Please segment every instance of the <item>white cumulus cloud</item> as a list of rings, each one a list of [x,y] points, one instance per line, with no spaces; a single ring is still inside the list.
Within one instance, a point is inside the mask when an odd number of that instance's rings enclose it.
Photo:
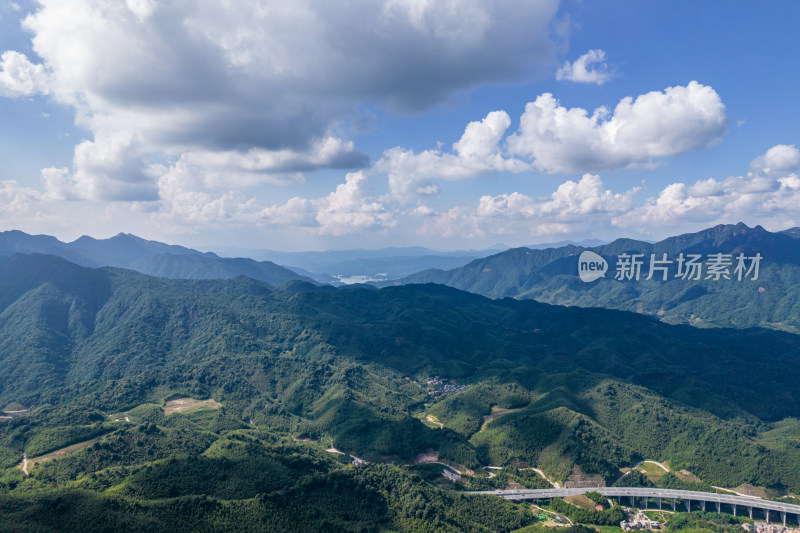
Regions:
[[[781,144],[771,148],[763,155],[756,158],[752,161],[750,166],[751,172],[761,175],[769,175],[780,174],[794,171],[800,168],[800,151],[794,145],[785,145]]]
[[[668,185],[657,196],[613,219],[615,225],[625,227],[677,227],[689,224],[711,225],[733,221],[759,220],[763,224],[784,227],[792,221],[800,221],[800,180],[796,172],[800,163],[800,153],[794,146],[778,145],[753,160],[750,165],[751,171],[745,175],[726,178],[721,180],[711,179],[701,180],[690,185],[679,182]]]
[[[635,207],[634,197],[640,188],[634,188],[621,193],[607,189],[598,175],[586,174],[578,181],[567,180],[548,196],[536,198],[517,192],[502,194],[494,196],[486,195],[480,198],[474,210],[462,205],[437,214],[422,223],[421,233],[463,237],[467,238],[489,235],[525,235],[531,238],[543,236],[556,236],[581,231],[593,232],[610,226],[611,217],[625,214]]]
[[[556,73],[556,79],[575,82],[602,85],[614,77],[614,73],[610,71],[606,59],[606,54],[603,50],[597,49],[593,49],[582,55],[572,63],[565,61],[562,66]]]
[[[708,178],[691,183],[675,182],[664,187],[653,197],[637,201],[641,186],[615,192],[605,186],[597,174],[585,174],[579,181],[565,180],[550,195],[536,198],[519,192],[482,196],[473,210],[463,205],[430,215],[422,223],[420,234],[470,238],[492,235],[526,235],[530,237],[586,234],[618,236],[621,228],[630,232],[631,236],[663,238],[668,235],[686,231],[695,231],[718,224],[740,221],[763,225],[774,230],[800,225],[800,151],[789,145],[777,145],[751,161],[751,171],[743,175],[720,179]]]
[[[210,189],[221,189],[235,187],[242,188],[264,183],[286,184],[304,181],[304,172],[319,168],[346,168],[354,166],[362,166],[366,161],[363,155],[356,150],[352,141],[348,141],[332,136],[328,136],[315,142],[309,151],[299,151],[290,149],[274,150],[254,148],[244,151],[231,150],[221,151],[202,150],[184,152],[174,166],[179,167],[187,176],[191,174],[193,183],[198,186]]]
[[[729,120],[720,97],[712,88],[693,81],[686,86],[678,86],[622,99],[611,113],[606,107],[597,108],[591,115],[583,108],[564,108],[551,93],[542,94],[526,105],[517,132],[505,136],[512,122],[508,112],[501,110],[493,111],[480,121],[469,122],[459,140],[452,145],[452,150],[430,149],[419,152],[400,147],[388,148],[374,167],[375,171],[387,173],[391,193],[400,199],[439,193],[440,187],[436,180],[455,180],[506,172],[517,173],[530,170],[538,170],[550,173],[592,172],[630,167],[649,167],[657,164],[656,159],[680,154],[693,149],[700,149],[720,141]],[[788,156],[775,153],[769,161]]]
[[[495,196],[484,196],[480,198],[476,214],[480,216],[493,217],[526,218],[538,217],[555,220],[567,220],[582,219],[589,215],[610,215],[624,213],[633,207],[633,196],[639,189],[635,188],[623,193],[615,193],[605,188],[600,176],[586,173],[578,182],[568,180],[560,185],[550,197],[537,200],[517,192]]]
[[[635,99],[628,97],[622,99],[611,113],[606,107],[596,108],[591,115],[583,108],[565,108],[549,93],[542,94],[533,102],[527,104],[522,116],[519,130],[508,138],[509,151],[512,155],[533,157],[536,168],[551,173],[607,170],[638,165],[652,165],[654,158],[673,156],[691,150],[704,148],[721,139],[729,120],[720,96],[711,88],[694,81],[685,86],[677,86],[640,95]]]
[[[180,174],[188,170],[179,166],[173,168],[159,179],[162,208],[151,216],[151,220],[190,227],[213,227],[221,224],[294,227],[309,229],[320,235],[332,235],[336,236],[394,227],[397,223],[395,211],[385,198],[377,197],[371,189],[365,172],[347,173],[344,181],[326,196],[315,198],[294,197],[282,204],[265,205],[257,199],[236,191],[219,192],[215,193],[183,188],[190,181]]]
[[[43,199],[42,194],[34,189],[24,186],[13,180],[2,180],[0,183],[0,215],[5,216],[17,216],[29,213],[37,208]]]
[[[76,200],[105,200],[150,201],[158,199],[157,170],[143,160],[143,149],[140,138],[135,134],[124,131],[100,131],[95,134],[94,140],[84,140],[76,146],[73,162],[74,171],[71,175],[66,169],[46,168],[42,172],[49,197]]]
[[[454,143],[452,152],[431,149],[418,153],[398,147],[385,151],[382,157],[375,165],[375,170],[387,173],[391,191],[395,196],[404,197],[439,193],[439,186],[428,181],[434,179],[455,180],[506,171],[511,172],[520,172],[530,168],[530,164],[517,159],[505,156],[500,143],[511,123],[509,115],[504,111],[492,111],[483,120],[469,123],[460,139]]]
[[[363,172],[347,174],[345,183],[338,185],[335,191],[317,202],[318,210],[316,218],[320,225],[322,233],[336,235],[377,228],[391,227],[396,224],[394,213],[390,210],[378,199],[373,196],[368,186],[367,178]]]
[[[37,94],[45,94],[49,92],[50,79],[43,65],[31,63],[25,55],[15,51],[4,51],[0,57],[0,96],[11,97],[31,96]]]

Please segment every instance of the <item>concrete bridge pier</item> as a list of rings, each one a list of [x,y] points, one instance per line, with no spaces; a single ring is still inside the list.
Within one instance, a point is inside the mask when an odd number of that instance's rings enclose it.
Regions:
[[[693,501],[697,503],[694,507],[699,510],[707,511],[715,508],[716,512],[721,513],[723,504],[729,506],[735,516],[739,517],[739,506],[743,507],[745,511],[742,515],[753,520],[756,515],[763,516],[765,521],[771,524],[774,519],[776,524],[800,523],[800,505],[721,494],[716,495],[689,491],[658,489],[604,487],[596,489],[600,494],[604,494],[611,502],[617,501],[621,506],[623,502],[632,506],[641,505],[641,509],[647,509],[652,498],[662,511],[666,502],[668,510],[670,505],[675,513],[680,506],[690,513],[693,509]],[[578,489],[535,489],[533,490],[475,491],[484,494],[495,494],[510,500],[538,500],[572,496],[584,492]]]

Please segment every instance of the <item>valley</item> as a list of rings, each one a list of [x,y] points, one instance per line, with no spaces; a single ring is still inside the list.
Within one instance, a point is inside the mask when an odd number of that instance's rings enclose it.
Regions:
[[[117,268],[89,268],[49,255],[17,254],[0,260],[0,404],[7,406],[0,427],[0,509],[7,523],[35,527],[45,509],[71,502],[59,530],[100,514],[126,528],[176,521],[199,530],[234,516],[262,529],[280,531],[293,520],[335,524],[337,530],[413,529],[434,522],[440,530],[510,531],[536,521],[528,504],[496,498],[497,491],[554,489],[588,491],[594,488],[753,494],[791,504],[800,490],[800,451],[798,438],[800,336],[766,328],[704,328],[668,324],[644,314],[608,309],[558,306],[526,299],[493,299],[437,284],[337,288],[296,280],[276,286],[242,276],[229,279],[166,279]],[[770,380],[744,379],[753,374],[770,375]],[[592,520],[616,520],[615,512]]]

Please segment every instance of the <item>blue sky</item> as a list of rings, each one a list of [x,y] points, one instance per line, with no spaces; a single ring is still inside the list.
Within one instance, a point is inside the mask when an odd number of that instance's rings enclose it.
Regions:
[[[174,243],[292,250],[417,245],[451,249],[626,236],[654,239],[738,220],[775,230],[800,225],[800,106],[794,104],[800,75],[797,2],[509,1],[405,0],[330,2],[99,0],[18,0],[0,5],[0,228],[52,234],[68,241],[84,234],[105,238],[122,231]]]

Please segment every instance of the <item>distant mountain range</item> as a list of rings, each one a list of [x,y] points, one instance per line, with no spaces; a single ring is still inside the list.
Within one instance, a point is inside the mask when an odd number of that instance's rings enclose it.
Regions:
[[[181,246],[167,244],[143,239],[131,234],[121,233],[109,239],[95,239],[87,235],[67,244],[52,236],[30,235],[20,231],[0,232],[0,256],[9,256],[19,253],[33,253],[55,255],[79,265],[94,268],[108,266],[132,269],[145,274],[172,279],[227,279],[242,275],[277,286],[292,280],[313,281],[307,277],[268,261],[257,261],[246,258],[223,258],[209,252],[202,252]]]
[[[670,323],[687,323],[699,326],[771,327],[800,333],[800,227],[774,233],[759,226],[752,228],[740,223],[735,225],[721,225],[698,232],[671,237],[655,243],[626,239],[618,239],[606,245],[589,247],[569,245],[544,249],[516,248],[474,261],[456,269],[423,271],[395,281],[378,285],[421,283],[439,283],[493,298],[533,299],[552,304],[610,308],[648,314]],[[732,265],[726,270],[733,279],[706,279],[708,272],[704,269],[699,280],[685,279],[677,273],[679,255],[699,254],[705,264],[714,253],[731,254]],[[603,257],[609,264],[605,277],[590,283],[583,283],[578,276],[578,257],[587,249]],[[641,279],[615,279],[617,260],[623,254],[641,254]],[[749,258],[761,254],[758,280],[748,278],[738,281],[734,273],[739,252]],[[656,270],[652,279],[648,280],[651,253],[659,260],[665,258],[672,263],[655,264],[667,267],[665,281],[662,271]]]
[[[800,227],[795,227],[779,232],[780,233],[785,234],[790,236],[794,238],[800,238]]]
[[[495,247],[483,250],[439,251],[417,246],[413,247],[390,247],[373,250],[360,249],[298,252],[284,252],[268,250],[219,247],[214,247],[215,251],[223,255],[240,255],[275,262],[322,283],[339,284],[342,278],[361,276],[382,279],[397,279],[423,270],[435,268],[448,269],[462,266],[473,260],[506,250],[507,247]]]
[[[671,237],[655,243],[623,238],[604,245],[595,240],[563,242],[502,250],[484,257],[476,250],[440,252],[421,247],[293,253],[250,250],[255,258],[225,258],[213,253],[146,240],[124,232],[107,240],[84,236],[69,244],[49,236],[10,231],[0,233],[0,257],[21,253],[37,253],[55,255],[82,266],[97,268],[107,266],[126,268],[154,276],[173,279],[228,279],[243,275],[275,286],[294,281],[334,284],[368,282],[378,286],[430,283],[439,283],[492,298],[532,299],[552,304],[625,310],[650,315],[669,323],[683,323],[698,326],[752,327],[760,326],[800,333],[800,227],[772,233],[759,226],[752,228],[741,224],[721,225],[698,232]],[[736,280],[735,263],[728,266],[727,275],[734,279],[714,278],[704,269],[699,279],[686,279],[678,273],[678,257],[698,254],[704,263],[715,253],[730,254],[730,262],[741,252],[748,258],[761,254],[757,279]],[[578,277],[578,256],[588,249],[606,260],[608,268],[603,278],[586,284]],[[636,255],[641,264],[639,279],[618,279],[618,258]],[[666,273],[654,268],[654,276],[649,280],[651,254],[666,261]],[[295,266],[279,266],[276,262]]]
[[[267,250],[217,247],[213,250],[223,255],[241,255],[255,259],[268,260],[286,266],[294,271],[312,278],[319,282],[337,284],[344,278],[361,276],[388,280],[401,278],[427,269],[451,269],[460,267],[472,261],[508,250],[509,246],[497,244],[486,249],[474,250],[441,251],[418,246],[408,247],[391,247],[373,250],[360,249],[301,252],[283,252]],[[587,239],[579,242],[567,241],[529,245],[530,249],[539,249],[575,245],[588,247],[606,244],[598,239]]]
[[[0,255],[8,256],[17,253],[40,253],[58,256],[80,265],[94,268],[108,266],[132,269],[145,274],[174,279],[228,279],[241,274],[271,284],[280,284],[292,280],[312,281],[336,285],[357,282],[360,278],[386,280],[398,279],[428,269],[451,269],[460,267],[474,260],[504,251],[509,247],[501,245],[482,250],[438,251],[423,247],[390,247],[374,250],[340,250],[304,252],[285,252],[227,247],[217,247],[215,252],[204,252],[182,246],[146,240],[131,234],[122,233],[107,239],[96,239],[86,235],[68,244],[48,235],[30,235],[19,230],[0,232]],[[529,246],[534,249],[569,245],[595,246],[603,243],[599,240],[586,240],[580,242],[566,241]]]

